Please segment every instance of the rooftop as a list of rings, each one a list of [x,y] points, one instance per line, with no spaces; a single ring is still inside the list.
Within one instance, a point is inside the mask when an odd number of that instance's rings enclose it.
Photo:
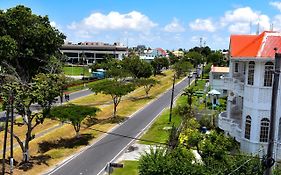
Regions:
[[[244,57],[245,58],[251,58],[255,57],[262,58],[274,58],[275,56],[275,52],[274,48],[280,48],[281,51],[281,33],[272,31],[265,31],[259,35],[231,35],[230,40],[230,56],[233,58],[237,57],[238,58]]]
[[[211,72],[225,73],[228,73],[229,71],[229,67],[218,67],[212,66],[211,68]]]

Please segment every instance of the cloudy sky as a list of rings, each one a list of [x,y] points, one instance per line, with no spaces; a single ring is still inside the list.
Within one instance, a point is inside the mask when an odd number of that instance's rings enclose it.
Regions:
[[[67,40],[72,42],[89,41],[98,41],[110,43],[117,42],[121,42],[126,45],[133,46],[143,44],[152,48],[159,47],[166,49],[173,49],[182,48],[187,49],[199,45],[200,38],[204,38],[202,44],[204,43],[214,49],[221,49],[228,48],[229,42],[229,36],[232,34],[256,34],[258,27],[260,32],[270,29],[272,24],[274,30],[281,31],[281,1],[253,0],[148,0],[56,0],[0,0],[0,9],[5,9],[13,7],[20,4],[30,7],[34,13],[42,15],[48,15],[52,25],[59,29],[67,36]]]

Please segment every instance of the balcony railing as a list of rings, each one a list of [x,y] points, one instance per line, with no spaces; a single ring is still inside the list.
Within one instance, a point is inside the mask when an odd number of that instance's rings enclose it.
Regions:
[[[242,122],[237,123],[238,121],[237,119],[229,118],[227,118],[226,112],[223,112],[219,114],[218,120],[218,124],[219,128],[223,130],[231,136],[235,138],[239,143],[241,139],[241,134],[242,132],[240,124]]]
[[[227,77],[225,77],[224,80],[224,87],[229,90],[231,90],[235,93],[241,96],[243,96],[244,90],[244,83],[242,82],[238,79]]]

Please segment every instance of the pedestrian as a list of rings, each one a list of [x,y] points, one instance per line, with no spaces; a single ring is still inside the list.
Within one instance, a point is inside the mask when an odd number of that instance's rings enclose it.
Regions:
[[[69,98],[69,96],[70,95],[66,94],[63,96],[65,97],[65,101],[68,102]]]

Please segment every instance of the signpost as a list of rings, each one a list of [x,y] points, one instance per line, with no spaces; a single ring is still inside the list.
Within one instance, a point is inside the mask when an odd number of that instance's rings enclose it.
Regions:
[[[113,172],[113,168],[122,168],[125,166],[123,164],[119,163],[113,163],[109,162],[105,168],[105,170],[108,174],[109,175]]]

